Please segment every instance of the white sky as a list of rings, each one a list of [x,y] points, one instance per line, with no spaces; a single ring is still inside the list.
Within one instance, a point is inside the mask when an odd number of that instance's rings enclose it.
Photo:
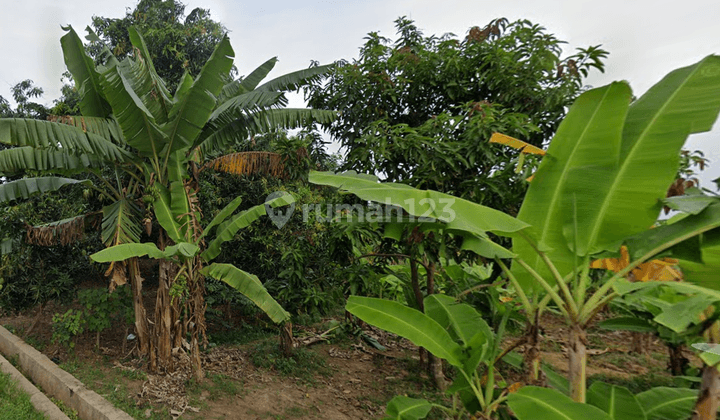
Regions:
[[[354,59],[366,33],[374,31],[391,38],[395,36],[393,20],[407,14],[426,35],[450,32],[463,37],[471,26],[483,26],[493,18],[526,19],[542,25],[559,38],[568,41],[566,52],[571,53],[576,47],[600,44],[610,53],[605,74],[592,76],[588,83],[598,86],[617,80],[628,80],[638,96],[674,68],[692,64],[710,53],[720,53],[720,2],[711,0],[657,1],[578,0],[572,1],[548,0],[523,1],[511,0],[433,0],[279,1],[234,2],[230,0],[185,0],[187,13],[196,6],[210,9],[213,19],[220,21],[230,30],[230,38],[236,53],[236,64],[241,74],[245,74],[272,56],[278,56],[280,60],[272,76],[307,67],[312,60],[328,63],[341,58]],[[71,0],[30,0],[20,1],[0,0],[3,11],[0,16],[0,95],[10,99],[10,87],[21,80],[30,79],[45,89],[44,103],[49,104],[59,96],[60,75],[65,70],[59,40],[64,33],[59,26],[70,24],[80,33],[90,24],[92,16],[123,17],[126,7],[135,7],[135,0]],[[709,181],[720,176],[720,123],[712,132],[691,137],[686,147],[703,150],[711,162],[711,168],[701,176],[705,187],[715,187]]]

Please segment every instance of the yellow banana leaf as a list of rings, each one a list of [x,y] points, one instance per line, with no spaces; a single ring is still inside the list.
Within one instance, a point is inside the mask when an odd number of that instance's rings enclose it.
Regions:
[[[632,271],[632,275],[635,281],[676,281],[682,279],[682,274],[674,267],[678,264],[678,260],[669,258],[649,261],[640,265]],[[629,265],[629,256],[627,248],[624,245],[621,249],[621,258],[607,258],[593,261],[590,268],[597,268],[610,270],[614,272],[618,272]]]

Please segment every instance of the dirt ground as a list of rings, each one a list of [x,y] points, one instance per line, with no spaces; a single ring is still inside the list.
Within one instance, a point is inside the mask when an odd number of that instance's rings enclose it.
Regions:
[[[257,367],[253,360],[259,348],[253,343],[238,345],[219,345],[204,353],[203,362],[208,378],[204,384],[193,384],[188,363],[179,358],[180,368],[172,375],[149,375],[145,373],[143,363],[131,355],[133,345],[126,343],[124,347],[125,327],[118,327],[102,334],[100,350],[95,350],[95,337],[86,334],[79,337],[73,354],[51,342],[53,313],[68,310],[51,302],[44,310],[30,336],[25,333],[36,319],[37,308],[15,316],[0,317],[0,325],[10,326],[16,333],[62,366],[75,367],[68,370],[102,395],[112,394],[112,381],[121,382],[142,415],[134,414],[136,418],[231,419],[290,419],[357,420],[382,418],[387,402],[397,394],[433,399],[445,398],[433,390],[432,383],[418,365],[418,350],[408,342],[381,331],[371,329],[366,331],[388,349],[382,353],[362,340],[349,336],[335,342],[322,342],[300,349],[305,354],[314,354],[324,367],[309,376],[299,377],[280,373],[272,367]],[[588,375],[624,379],[654,375],[671,381],[667,368],[667,349],[657,340],[651,340],[647,355],[629,354],[630,333],[605,331],[591,329]],[[567,360],[563,342],[567,331],[561,319],[548,315],[542,322],[543,359],[562,375],[567,371]],[[322,328],[299,328],[304,336],[322,332]],[[83,373],[83,367],[94,366],[95,374]],[[209,325],[210,335],[218,326]],[[507,344],[513,342],[513,337],[508,337]]]

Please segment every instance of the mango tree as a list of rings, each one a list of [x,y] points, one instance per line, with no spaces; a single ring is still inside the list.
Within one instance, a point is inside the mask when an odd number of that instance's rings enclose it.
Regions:
[[[231,80],[229,76],[234,54],[227,37],[223,38],[197,77],[186,74],[181,80],[175,93],[171,94],[155,71],[142,36],[131,27],[130,33],[134,54],[120,61],[106,48],[101,53],[103,65],[96,67],[74,30],[68,26],[68,32],[61,40],[66,63],[78,87],[82,117],[57,117],[50,121],[15,119],[0,119],[0,142],[13,146],[0,152],[0,171],[6,175],[37,171],[44,174],[71,175],[80,172],[90,172],[102,186],[92,186],[111,203],[103,208],[102,238],[107,246],[140,242],[144,206],[147,227],[154,215],[160,223],[159,249],[163,250],[183,235],[167,233],[176,227],[166,221],[171,214],[168,196],[186,194],[188,202],[199,187],[195,178],[197,166],[206,156],[248,139],[251,135],[277,128],[291,128],[305,125],[314,120],[327,121],[334,117],[332,112],[282,108],[287,102],[283,91],[297,89],[300,85],[325,73],[329,67],[316,67],[283,76],[260,84],[277,60],[272,58],[242,80]],[[153,331],[150,330],[141,295],[141,279],[135,257],[125,261],[114,262],[107,273],[112,276],[111,286],[129,279],[133,287],[140,352],[150,354],[151,368],[172,369],[171,350],[183,344],[179,329],[180,309],[168,294],[173,288],[183,295],[192,291],[192,315],[198,322],[199,334],[204,335],[204,309],[201,283],[194,285],[173,284],[180,267],[161,262],[160,278]],[[38,179],[26,178],[1,186],[0,196],[9,199],[23,198],[35,193],[55,190],[66,184],[79,182],[72,179],[52,176]],[[179,222],[183,229],[191,228],[187,214]],[[90,31],[89,40],[100,43],[99,39]]]

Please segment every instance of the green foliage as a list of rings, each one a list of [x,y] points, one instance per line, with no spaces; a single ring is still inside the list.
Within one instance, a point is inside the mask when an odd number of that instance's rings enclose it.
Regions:
[[[692,414],[693,405],[697,397],[697,391],[688,389],[659,387],[634,395],[626,388],[595,381],[588,392],[588,404],[580,404],[554,390],[535,387],[524,387],[517,392],[509,395],[507,404],[519,420],[569,420],[574,419],[623,420],[685,420]]]
[[[52,341],[73,350],[75,343],[75,337],[87,331],[96,333],[96,347],[100,345],[99,339],[100,333],[115,325],[132,324],[134,315],[129,287],[121,287],[110,293],[104,288],[86,289],[78,292],[78,301],[83,308],[78,310],[69,309],[63,314],[58,313],[54,314],[52,327],[53,331]]]
[[[169,0],[141,0],[132,11],[128,8],[123,18],[111,18],[99,16],[93,16],[92,27],[99,37],[117,57],[122,58],[132,55],[132,45],[129,34],[129,28],[135,27],[144,34],[148,47],[149,55],[160,77],[165,80],[170,91],[174,91],[185,71],[196,77],[227,30],[221,23],[212,20],[209,10],[197,7],[185,15],[185,5],[179,1]],[[102,60],[102,46],[97,42],[88,47],[92,55],[98,61]]]
[[[33,98],[41,98],[45,91],[40,87],[35,86],[33,80],[27,79],[14,85],[11,89],[13,98],[17,106],[13,110],[8,101],[0,95],[0,118],[30,118],[44,120],[49,114],[49,110],[43,105],[32,101]]]
[[[63,314],[57,313],[53,315],[52,324],[53,333],[52,338],[52,343],[57,343],[71,350],[75,348],[75,337],[83,332],[85,328],[85,320],[83,311],[69,309]]]
[[[550,139],[570,104],[582,90],[583,80],[592,68],[603,70],[603,60],[607,53],[598,47],[580,48],[576,54],[561,59],[563,42],[540,26],[525,20],[510,23],[504,19],[493,20],[485,28],[473,27],[465,39],[449,34],[441,36],[424,36],[411,19],[403,17],[396,19],[397,38],[393,40],[371,31],[356,60],[342,63],[330,75],[328,80],[307,90],[310,105],[317,108],[342,110],[339,118],[328,127],[332,136],[348,149],[343,169],[384,175],[387,179],[448,193],[516,214],[527,184],[514,173],[510,163],[518,154],[489,146],[486,141],[495,130],[529,139],[530,143],[539,146]]]
[[[263,273],[261,279],[270,293],[293,315],[306,314],[316,317],[330,313],[340,302],[346,279],[344,272],[348,264],[348,248],[340,236],[338,223],[324,223],[316,218],[315,205],[320,205],[324,209],[326,204],[338,199],[333,191],[313,189],[299,182],[284,182],[280,180],[241,176],[204,171],[200,178],[199,202],[204,214],[211,217],[219,213],[221,208],[237,196],[242,198],[240,209],[262,204],[264,198],[274,191],[291,190],[296,200],[294,213],[282,229],[277,229],[268,219],[262,219],[242,230],[231,240],[224,243],[215,261],[232,264],[250,273]],[[245,313],[252,314],[252,309],[240,295],[209,278],[207,284],[209,305],[230,303],[241,307]],[[310,209],[308,222],[304,222],[302,209],[306,204]]]
[[[508,386],[495,369],[495,361],[501,352],[501,344],[508,316],[504,317],[495,335],[476,310],[468,305],[456,302],[454,298],[438,294],[425,297],[426,314],[396,302],[380,299],[351,296],[346,306],[346,310],[366,322],[407,339],[454,366],[458,371],[454,383],[447,391],[461,401],[462,405],[455,404],[452,408],[420,401],[397,397],[388,404],[387,413],[392,419],[420,419],[425,417],[433,406],[457,418],[480,412],[489,419],[497,411],[504,397],[499,389]]]
[[[299,378],[306,382],[312,383],[316,375],[329,375],[330,369],[326,364],[324,359],[312,351],[305,348],[298,348],[290,358],[283,355],[276,339],[264,340],[252,346],[251,355],[251,362],[257,367],[268,369],[272,369],[284,376],[295,378]]]
[[[78,301],[84,308],[86,328],[89,331],[99,333],[109,328],[114,325],[132,324],[134,320],[134,314],[132,306],[132,298],[129,286],[115,288],[117,289],[110,294],[105,288],[84,289],[78,293]]]

